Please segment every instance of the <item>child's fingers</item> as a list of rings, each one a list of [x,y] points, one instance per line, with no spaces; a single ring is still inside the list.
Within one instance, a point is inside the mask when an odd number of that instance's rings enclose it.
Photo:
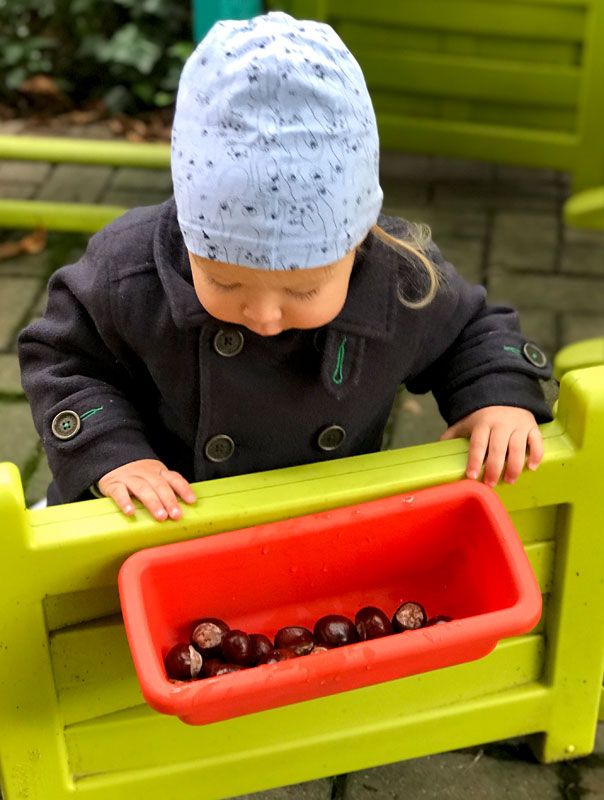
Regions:
[[[524,466],[526,456],[527,444],[527,431],[522,429],[513,431],[509,440],[507,452],[507,464],[504,479],[507,483],[514,483],[522,471]]]
[[[502,472],[506,457],[509,438],[509,431],[505,429],[492,428],[488,446],[488,452],[485,465],[484,483],[489,486],[495,486]]]
[[[168,518],[168,512],[154,487],[149,483],[148,479],[138,477],[130,480],[128,486],[130,490],[142,503],[147,510],[160,522]]]
[[[473,431],[470,438],[470,442],[466,473],[467,477],[475,479],[477,478],[483,464],[489,441],[490,428],[487,426],[477,426]]]
[[[187,480],[179,473],[175,471],[168,470],[163,474],[174,491],[186,502],[190,504],[196,502],[196,496]]]
[[[527,440],[529,455],[527,462],[527,467],[532,470],[536,470],[539,465],[540,464],[544,454],[544,448],[542,435],[538,426],[534,426],[529,432]]]
[[[129,492],[126,486],[122,483],[115,482],[108,485],[109,486],[104,486],[101,490],[106,496],[112,498],[122,512],[128,515],[134,515],[134,506]]]
[[[160,477],[155,478],[150,482],[162,505],[162,510],[165,511],[166,515],[173,519],[179,519],[182,515],[182,511],[179,505],[178,500],[171,486],[162,474]]]

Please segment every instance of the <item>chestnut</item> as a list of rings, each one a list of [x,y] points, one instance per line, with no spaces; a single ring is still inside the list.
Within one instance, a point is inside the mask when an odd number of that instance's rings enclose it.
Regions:
[[[452,617],[445,615],[438,615],[429,619],[428,619],[424,626],[426,627],[443,624],[452,621]]]
[[[400,632],[418,629],[424,626],[427,620],[426,613],[422,605],[416,602],[406,601],[395,611],[392,620],[392,626],[396,632]]]
[[[280,629],[275,636],[275,649],[284,648],[293,650],[298,657],[312,652],[315,646],[315,641],[312,632],[305,627],[297,626],[288,626]]]
[[[272,650],[261,658],[258,665],[272,664],[291,659],[296,657],[296,653],[292,650],[285,648],[277,648]]]
[[[230,630],[225,633],[222,642],[221,651],[225,662],[241,665],[245,667],[252,665],[254,656],[250,637],[244,632],[240,630]]]
[[[332,614],[321,617],[316,623],[314,627],[314,636],[317,644],[330,648],[338,647],[354,643],[360,639],[356,628],[352,621],[345,616]]]
[[[252,652],[253,658],[252,663],[257,664],[261,658],[273,649],[273,645],[268,637],[263,634],[251,634],[250,637],[252,648]]]
[[[217,618],[203,618],[196,622],[191,635],[191,644],[206,658],[214,658],[220,655],[222,641],[229,627],[225,622]]]
[[[216,667],[211,676],[207,677],[214,677],[235,672],[238,672],[245,669],[245,667],[239,664],[231,663],[222,663]]]
[[[212,658],[208,659],[204,658],[203,663],[201,670],[201,678],[211,677],[215,675],[218,668],[224,665],[224,661],[220,658]]]
[[[368,606],[359,610],[355,617],[355,624],[359,637],[360,641],[370,640],[393,634],[394,630],[390,621],[384,612],[376,607]]]
[[[165,657],[164,661],[166,672],[169,678],[182,681],[198,678],[202,668],[203,658],[191,644],[187,643],[178,643],[171,648]]]

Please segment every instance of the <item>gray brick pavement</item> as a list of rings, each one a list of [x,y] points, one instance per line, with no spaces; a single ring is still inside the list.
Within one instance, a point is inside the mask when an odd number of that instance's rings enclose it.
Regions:
[[[486,281],[493,300],[507,300],[519,305],[525,331],[543,344],[550,355],[565,344],[587,336],[604,336],[604,232],[574,231],[561,224],[561,205],[568,188],[567,177],[553,172],[386,152],[381,159],[386,210],[429,225],[443,252],[469,280]],[[419,799],[522,798],[604,800],[604,726],[600,724],[594,756],[560,765],[538,765],[525,748],[508,744],[442,754],[249,795],[248,800],[364,800],[369,797]],[[13,335],[19,326],[41,314],[45,303],[44,287],[49,271],[76,258],[81,250],[70,238],[54,233],[44,253],[0,261],[0,413],[4,423],[0,435],[0,460],[13,460],[22,471],[28,504],[43,494],[50,476],[19,382]],[[169,171],[122,169],[0,162],[0,197],[20,196],[73,201],[124,203],[161,201],[171,193]],[[435,440],[445,427],[432,397],[400,393],[387,446],[397,447]],[[0,238],[18,238],[19,232],[0,232]],[[4,122],[0,132],[10,132]]]

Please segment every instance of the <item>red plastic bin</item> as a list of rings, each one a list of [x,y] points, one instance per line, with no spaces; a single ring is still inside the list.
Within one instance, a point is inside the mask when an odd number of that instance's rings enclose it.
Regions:
[[[146,549],[130,556],[119,571],[119,590],[126,632],[144,698],[156,711],[179,716],[187,724],[203,724],[336,693],[487,656],[501,638],[530,631],[541,614],[541,593],[522,545],[504,507],[494,491],[475,481],[461,482],[175,544]],[[196,618],[221,617],[233,628],[272,637],[285,624],[310,627],[324,614],[343,614],[353,619],[359,609],[369,604],[380,607],[390,616],[406,599],[422,603],[429,617],[442,614],[454,617],[452,622],[216,677],[188,682],[171,682],[162,666],[165,654],[176,642],[187,641]]]

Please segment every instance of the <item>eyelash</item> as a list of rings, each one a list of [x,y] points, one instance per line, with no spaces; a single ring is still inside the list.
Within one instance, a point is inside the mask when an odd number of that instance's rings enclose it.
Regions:
[[[311,300],[318,292],[319,289],[315,288],[306,292],[298,292],[290,290],[286,290],[289,295],[298,300]],[[211,283],[216,287],[223,291],[228,292],[239,288],[240,284],[224,285],[211,278]]]

